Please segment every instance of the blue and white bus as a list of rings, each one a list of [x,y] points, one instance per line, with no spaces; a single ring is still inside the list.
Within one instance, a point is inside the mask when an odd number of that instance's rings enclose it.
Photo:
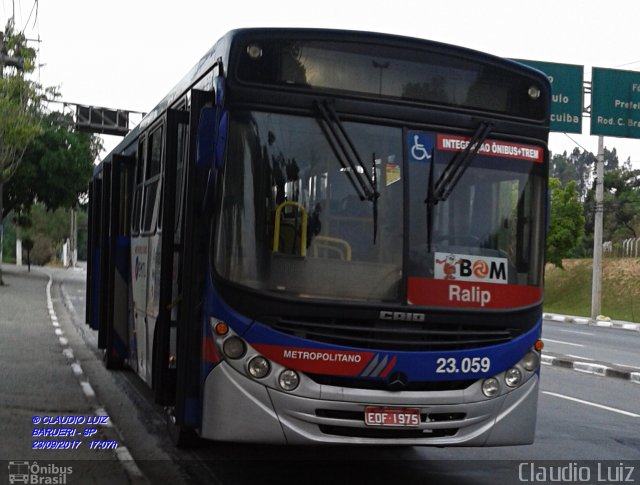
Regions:
[[[543,74],[515,62],[466,49],[414,38],[362,32],[313,29],[241,29],[226,34],[96,169],[91,185],[90,242],[87,320],[98,331],[107,367],[128,366],[136,372],[167,411],[171,434],[179,443],[192,433],[211,440],[289,444],[368,444],[474,446],[528,444],[534,440],[539,380],[548,163],[550,84]]]

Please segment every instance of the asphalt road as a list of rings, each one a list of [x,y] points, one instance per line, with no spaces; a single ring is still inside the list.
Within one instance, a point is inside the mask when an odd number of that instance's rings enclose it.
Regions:
[[[131,372],[109,372],[102,367],[94,333],[84,326],[84,284],[82,272],[55,271],[53,291],[69,308],[56,305],[63,326],[68,323],[68,332],[74,335],[72,344],[96,392],[98,401],[108,412],[117,429],[119,442],[128,449],[148,483],[172,483],[277,484],[354,483],[450,484],[553,483],[529,472],[550,473],[554,470],[589,473],[589,479],[579,483],[619,483],[623,480],[605,480],[616,476],[602,476],[600,472],[625,472],[632,467],[634,483],[640,483],[640,384],[614,378],[589,375],[558,367],[542,366],[536,443],[529,446],[492,448],[352,447],[319,448],[315,447],[294,448],[270,446],[221,444],[206,441],[194,450],[175,450],[166,435],[161,409],[151,403],[149,392]],[[544,336],[546,349],[600,360],[614,355],[620,364],[635,365],[634,340],[639,338],[628,331],[545,323]],[[5,353],[5,342],[0,339],[0,357]],[[9,440],[25,440],[18,433]]]
[[[604,362],[619,366],[629,366],[640,370],[640,332],[627,330],[557,322],[545,320],[543,327],[543,339],[545,343],[545,351],[563,355],[586,361],[591,360]]]

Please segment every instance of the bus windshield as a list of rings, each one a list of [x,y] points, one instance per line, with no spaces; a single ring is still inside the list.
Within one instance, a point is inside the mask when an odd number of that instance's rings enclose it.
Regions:
[[[361,159],[362,164],[344,165],[317,118],[251,111],[232,112],[223,179],[217,200],[214,265],[217,274],[224,279],[256,290],[300,298],[406,303],[407,285],[411,294],[411,279],[451,279],[438,261],[454,257],[453,267],[460,271],[462,259],[493,264],[493,271],[507,283],[517,285],[540,285],[540,279],[534,259],[541,256],[540,206],[536,201],[543,186],[535,163],[497,163],[504,158],[489,159],[481,154],[473,159],[449,197],[432,208],[432,224],[427,219],[430,164],[410,158],[404,163],[409,138],[401,128],[345,121],[343,126]],[[360,194],[354,178],[369,183],[378,196],[368,199]],[[443,151],[435,160],[435,172],[442,169],[451,158]],[[417,300],[408,303],[442,306],[436,302]]]

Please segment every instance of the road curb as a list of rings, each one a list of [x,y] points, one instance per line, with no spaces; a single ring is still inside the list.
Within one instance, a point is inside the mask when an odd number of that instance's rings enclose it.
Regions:
[[[581,373],[604,377],[609,377],[621,379],[640,384],[640,369],[636,370],[608,364],[596,362],[589,362],[573,359],[567,356],[557,354],[543,353],[541,357],[541,361],[542,365],[547,365],[568,368]]]
[[[550,313],[544,313],[543,316],[544,320],[565,323],[581,325],[586,325],[609,328],[640,332],[640,324],[628,322],[605,319],[598,319],[594,320],[588,317],[572,316],[562,315]]]

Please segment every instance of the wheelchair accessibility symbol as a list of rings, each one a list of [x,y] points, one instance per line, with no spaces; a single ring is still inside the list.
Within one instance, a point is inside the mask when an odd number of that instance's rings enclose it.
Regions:
[[[409,132],[408,140],[410,148],[411,161],[422,162],[427,162],[431,160],[434,146],[434,139],[433,135],[425,133]]]

